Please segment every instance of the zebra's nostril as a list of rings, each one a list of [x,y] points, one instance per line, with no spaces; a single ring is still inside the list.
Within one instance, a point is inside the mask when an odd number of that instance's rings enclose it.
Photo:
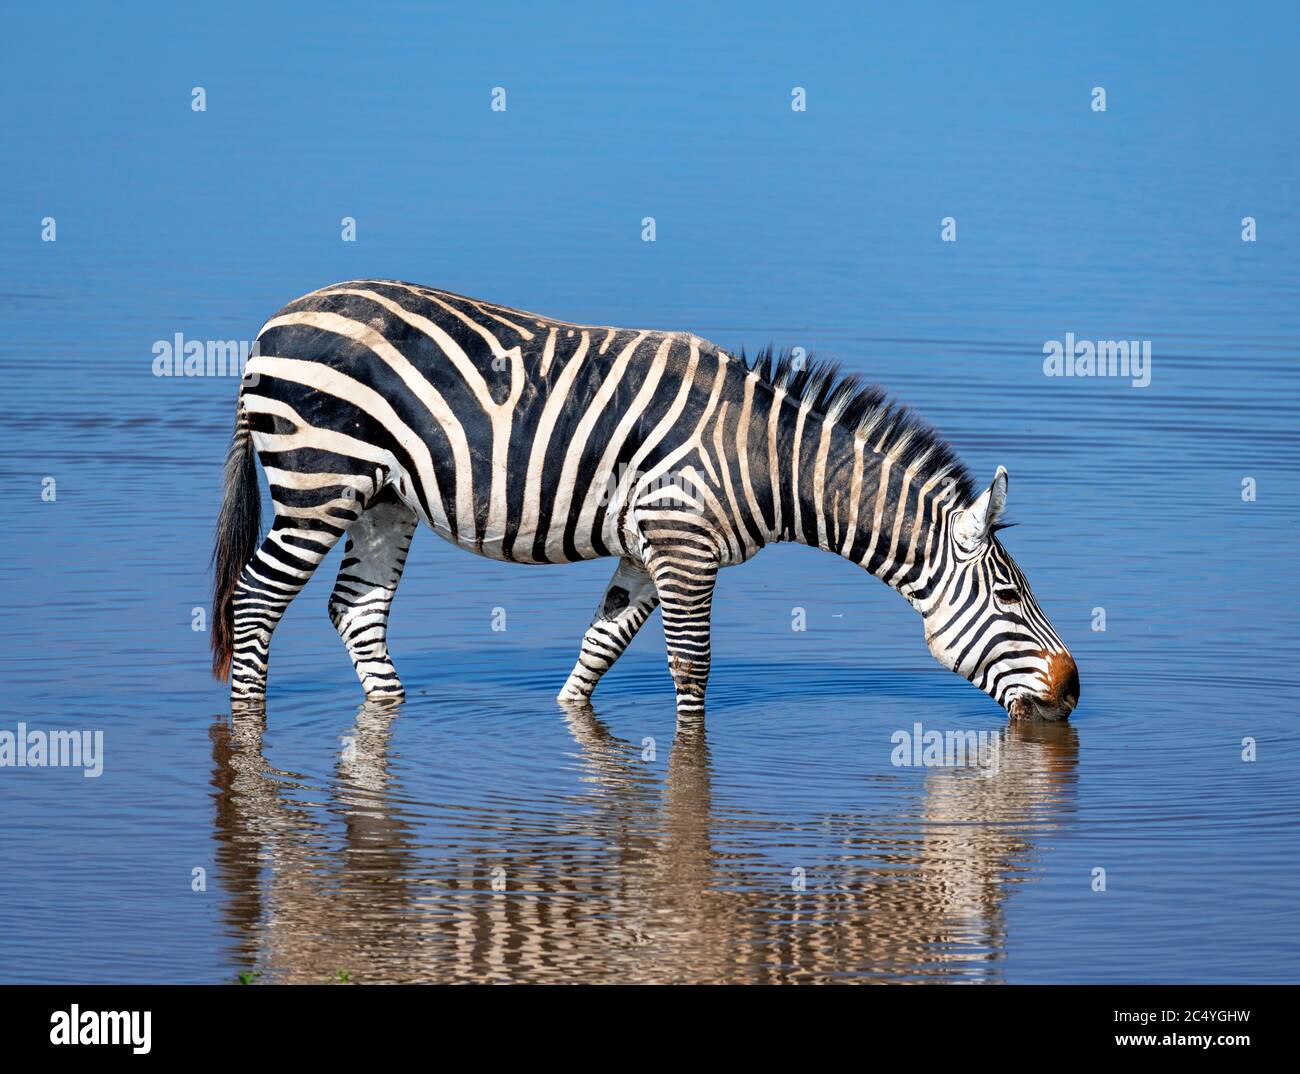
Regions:
[[[1080,687],[1077,668],[1071,659],[1068,674],[1060,689],[1060,696],[1072,709],[1077,703],[1080,692]]]
[[[1080,689],[1077,667],[1069,653],[1052,653],[1048,659],[1049,667],[1046,677],[1047,685],[1046,701],[1064,710],[1067,714],[1077,705]]]

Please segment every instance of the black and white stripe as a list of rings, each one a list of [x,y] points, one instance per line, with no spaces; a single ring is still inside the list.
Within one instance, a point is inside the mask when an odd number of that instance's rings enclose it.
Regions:
[[[399,697],[402,689],[385,645],[388,612],[419,520],[455,544],[492,558],[523,563],[559,563],[613,555],[620,560],[560,699],[584,701],[657,605],[661,605],[679,715],[701,713],[710,660],[710,609],[717,570],[746,560],[770,541],[796,540],[849,557],[902,593],[922,615],[934,654],[1018,714],[1066,715],[1066,651],[993,534],[1005,492],[1005,471],[978,501],[967,473],[937,434],[870,388],[825,366],[763,355],[750,364],[693,335],[570,324],[436,290],[393,281],[353,281],[317,291],[286,306],[263,327],[240,396],[217,546],[214,669],[230,673],[233,698],[259,701],[264,696],[270,636],[288,604],[345,532],[350,541],[329,608],[369,697]],[[256,453],[271,485],[275,522],[257,550]]]

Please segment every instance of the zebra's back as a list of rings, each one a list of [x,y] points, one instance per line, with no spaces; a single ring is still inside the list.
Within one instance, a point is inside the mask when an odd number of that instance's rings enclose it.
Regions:
[[[363,481],[359,491],[372,496],[387,484],[436,531],[458,544],[490,557],[527,562],[560,562],[627,553],[611,489],[621,474],[649,472],[689,450],[731,362],[715,345],[686,334],[573,324],[397,281],[351,281],[313,292],[287,305],[264,325],[248,372],[257,376],[241,393],[257,449],[273,485],[290,501],[342,474]]]

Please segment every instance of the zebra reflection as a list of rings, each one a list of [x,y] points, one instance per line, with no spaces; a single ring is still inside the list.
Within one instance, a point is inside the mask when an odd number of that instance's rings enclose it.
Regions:
[[[232,969],[273,981],[385,981],[501,981],[789,982],[847,980],[998,980],[1007,937],[1005,906],[1017,883],[1029,880],[1051,834],[1074,809],[1078,733],[1068,724],[1014,724],[1003,730],[997,772],[933,768],[920,779],[918,799],[904,811],[838,812],[776,823],[715,799],[709,747],[703,724],[680,724],[665,767],[644,760],[645,746],[616,737],[591,707],[576,704],[563,712],[578,764],[577,783],[549,816],[532,803],[518,803],[529,823],[510,823],[510,812],[458,811],[451,838],[425,835],[421,817],[430,808],[408,800],[387,756],[398,705],[363,705],[344,741],[327,793],[267,764],[262,747],[264,716],[253,710],[213,727],[216,862]],[[818,848],[802,879],[791,876],[790,860],[744,836],[756,822],[788,843]]]

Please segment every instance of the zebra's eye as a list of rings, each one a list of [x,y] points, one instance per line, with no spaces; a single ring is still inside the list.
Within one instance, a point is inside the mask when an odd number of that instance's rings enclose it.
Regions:
[[[1004,588],[994,592],[997,599],[1004,603],[1019,603],[1021,599],[1020,593],[1015,588]]]

